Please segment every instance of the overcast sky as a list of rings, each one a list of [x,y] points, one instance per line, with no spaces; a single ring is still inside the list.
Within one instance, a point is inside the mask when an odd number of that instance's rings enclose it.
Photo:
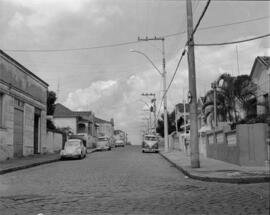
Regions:
[[[134,49],[145,52],[161,70],[161,41],[133,43],[121,46],[101,48],[84,49],[87,48],[136,41],[138,36],[144,37],[161,36],[184,32],[186,28],[186,8],[185,1],[179,0],[35,0],[0,0],[0,48],[18,61],[49,84],[49,89],[58,93],[58,101],[73,110],[92,110],[97,116],[107,120],[114,118],[116,128],[127,131],[133,144],[140,144],[140,131],[144,123],[143,119],[148,113],[142,110],[150,100],[140,95],[145,92],[157,94],[158,108],[162,95],[162,86],[161,77],[148,61],[141,55],[128,51]],[[202,43],[224,42],[244,39],[270,33],[270,3],[266,1],[212,1],[201,23],[200,27],[214,26],[255,19],[257,20],[234,25],[198,31],[195,35],[195,42]],[[196,59],[197,91],[200,97],[210,88],[210,83],[222,73],[226,72],[234,75],[241,74],[249,74],[253,63],[256,56],[270,55],[270,38],[266,38],[245,43],[238,44],[239,68],[238,72],[236,45],[213,47],[195,47]],[[171,112],[175,104],[182,101],[188,89],[187,58],[184,57],[177,74],[168,94],[168,107]],[[171,78],[187,38],[186,32],[166,38],[167,84]],[[207,1],[193,0],[194,26],[197,21]],[[82,50],[76,50],[52,52],[29,52],[29,50],[47,50],[76,49],[83,48]]]

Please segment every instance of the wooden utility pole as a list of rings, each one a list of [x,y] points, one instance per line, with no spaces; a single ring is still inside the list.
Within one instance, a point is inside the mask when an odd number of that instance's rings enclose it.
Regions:
[[[193,26],[192,5],[192,0],[186,0],[187,20],[187,30],[188,36],[187,34],[188,41],[187,46],[188,44],[188,57],[189,79],[189,94],[190,102],[189,100],[190,114],[190,134],[191,154],[190,152],[191,160],[191,167],[194,168],[199,168],[200,166],[199,154],[198,133],[197,111],[197,105],[196,84],[195,62],[194,46],[193,33]]]

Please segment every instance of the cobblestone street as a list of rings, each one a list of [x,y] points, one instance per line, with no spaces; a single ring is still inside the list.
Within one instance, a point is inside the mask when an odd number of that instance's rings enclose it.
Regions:
[[[0,205],[1,215],[24,214],[37,214],[41,213],[45,215],[57,214],[171,214],[269,214],[269,184],[265,183],[255,184],[231,184],[203,182],[187,178],[158,154],[141,153],[140,148],[130,146],[123,148],[114,148],[110,151],[92,153],[82,160],[70,160],[52,163],[0,176]]]

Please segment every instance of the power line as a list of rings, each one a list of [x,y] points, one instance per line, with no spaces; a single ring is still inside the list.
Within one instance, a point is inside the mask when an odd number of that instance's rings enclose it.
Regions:
[[[208,0],[204,8],[202,13],[201,14],[197,23],[190,36],[187,41],[186,40],[185,46],[189,45],[189,43],[192,39],[198,28],[201,22],[201,21],[205,14],[208,8],[211,1],[212,0]],[[164,99],[164,98],[168,91],[174,79],[179,67],[182,60],[186,52],[186,49],[184,49],[179,60],[177,64],[177,66],[174,73],[172,78],[168,87],[164,93],[164,95],[163,95],[161,103]],[[161,109],[161,106],[160,107]]]
[[[124,42],[108,44],[98,46],[82,47],[76,48],[56,49],[3,49],[4,51],[15,52],[63,52],[78,51],[82,51],[98,49],[107,48],[111,48],[129,45],[134,44],[136,44],[143,41],[134,40],[136,41],[133,41]],[[259,17],[257,18],[240,21],[225,24],[209,26],[200,28],[199,27],[198,31],[205,30],[213,29],[218,28],[224,27],[241,24],[251,22],[257,21],[269,18],[270,16],[262,16],[264,17]],[[186,33],[186,31],[182,31],[180,32],[169,34],[167,34],[163,36],[164,38],[168,38],[180,35]]]
[[[175,70],[171,80],[166,90],[165,95],[167,93],[174,79],[178,69],[183,58],[186,52],[186,49],[184,49],[178,62]]]
[[[193,30],[192,35],[191,33],[189,40],[188,38],[187,44],[189,44],[189,43],[193,38],[193,37],[197,30],[201,22],[201,21],[205,14],[207,9],[208,9],[209,5],[211,1],[212,0],[208,0],[199,19],[194,29]]]
[[[212,0],[208,0],[200,17],[189,39],[187,40],[186,45],[188,45],[188,44],[192,39],[197,30],[199,25],[200,25],[201,21],[205,14],[207,9],[208,9],[209,5],[211,1]],[[179,60],[176,68],[172,78],[168,87],[166,90],[166,91],[163,96],[164,97],[167,93],[174,79],[181,62],[186,52],[186,49],[184,49]]]
[[[247,39],[235,41],[228,42],[216,43],[207,43],[203,44],[199,43],[194,44],[194,46],[216,46],[229,45],[233,44],[246,42],[259,39],[263,38],[268,37],[270,36],[270,34],[267,34],[263,35]]]
[[[126,45],[135,44],[141,41],[135,41],[123,42],[111,44],[105,45],[96,46],[88,47],[75,48],[57,49],[27,49],[29,50],[21,49],[3,49],[4,51],[17,52],[58,52],[75,51],[79,51],[95,49],[108,48],[117,47]]]

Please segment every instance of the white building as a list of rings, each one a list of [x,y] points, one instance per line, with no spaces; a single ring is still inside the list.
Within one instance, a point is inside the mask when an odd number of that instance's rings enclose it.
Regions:
[[[0,50],[0,160],[4,160],[8,158],[20,157],[32,154],[42,153],[46,148],[46,116],[47,102],[48,84],[34,74],[7,54]]]
[[[255,60],[252,68],[250,76],[253,81],[253,82],[257,84],[257,90],[256,94],[257,100],[257,114],[264,114],[268,112],[270,112],[270,58],[269,56],[265,56],[261,57],[258,56]]]

